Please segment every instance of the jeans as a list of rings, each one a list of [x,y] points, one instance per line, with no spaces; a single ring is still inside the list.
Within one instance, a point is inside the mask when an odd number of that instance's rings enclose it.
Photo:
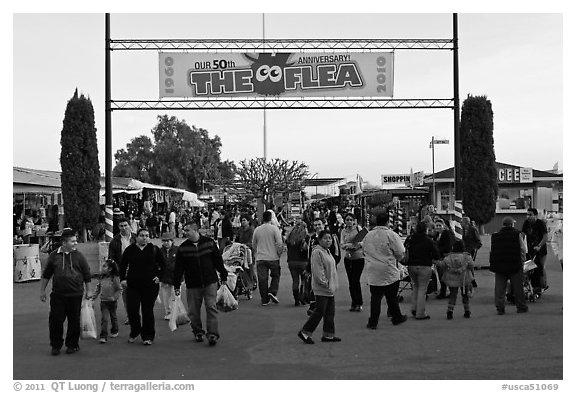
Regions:
[[[449,298],[448,307],[447,311],[453,311],[453,310],[455,306],[458,294],[459,289],[462,289],[462,301],[464,308],[465,312],[470,310],[469,301],[469,297],[468,290],[464,287],[448,287],[449,289]]]
[[[306,268],[307,261],[288,261],[288,265],[292,278],[292,291],[300,292],[301,284],[304,284]]]
[[[51,293],[50,298],[49,327],[50,344],[52,348],[60,349],[64,343],[63,334],[63,323],[67,318],[67,332],[65,342],[66,347],[71,348],[79,347],[80,330],[80,320],[82,296],[63,296],[55,293]]]
[[[134,338],[141,334],[142,340],[154,340],[155,336],[155,331],[154,306],[159,290],[159,285],[154,284],[146,287],[130,287],[127,294],[128,308],[128,316],[131,329],[130,333],[130,337]],[[142,318],[140,315],[140,309],[142,313]]]
[[[344,260],[344,264],[348,279],[350,296],[351,296],[351,306],[354,307],[363,305],[362,293],[361,289],[360,278],[364,268],[365,262],[363,258],[353,260],[346,258]]]
[[[162,302],[165,311],[165,315],[170,314],[173,301],[175,300],[174,286],[171,284],[160,282],[160,298]]]
[[[524,295],[523,284],[524,274],[522,268],[517,273],[510,274],[495,273],[495,305],[497,310],[505,311],[505,298],[507,281],[510,280],[511,287],[514,295],[515,304],[518,310],[527,310],[526,300]]]
[[[101,327],[100,338],[108,338],[108,326],[109,320],[111,323],[111,334],[115,334],[118,333],[119,329],[117,317],[117,301],[100,301],[101,317]]]
[[[186,296],[188,308],[188,316],[190,320],[191,327],[194,334],[202,334],[213,335],[219,338],[218,323],[217,317],[218,311],[216,305],[217,288],[219,284],[213,283],[203,287],[186,289]],[[203,302],[205,303],[206,317],[206,323],[207,331],[203,329],[201,318],[201,307]]]
[[[334,336],[335,330],[334,318],[335,314],[335,300],[333,296],[325,296],[315,295],[316,307],[301,330],[308,335],[311,335],[317,327],[323,318],[323,337],[330,337]]]
[[[278,260],[269,261],[265,260],[256,260],[257,267],[258,285],[262,303],[267,303],[269,300],[268,293],[277,294],[279,286],[280,274],[280,261]],[[270,285],[268,285],[268,274],[271,278]]]
[[[398,293],[400,281],[396,281],[395,283],[384,286],[374,286],[370,285],[371,300],[370,309],[370,315],[368,323],[369,325],[374,327],[378,325],[378,323],[381,311],[381,302],[383,297],[385,296],[388,307],[388,311],[392,318],[393,322],[399,321],[402,318],[402,314],[399,306],[398,297]]]
[[[432,270],[431,266],[408,266],[408,271],[412,284],[412,297],[411,308],[415,313],[415,318],[424,318],[426,315],[425,311],[426,293],[430,279],[432,275]]]

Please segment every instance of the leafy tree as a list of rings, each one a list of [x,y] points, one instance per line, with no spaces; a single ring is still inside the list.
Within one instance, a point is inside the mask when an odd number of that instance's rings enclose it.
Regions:
[[[145,136],[136,137],[125,149],[118,150],[115,156],[117,163],[113,172],[115,176],[122,176],[131,177],[148,182],[179,188],[183,188],[196,192],[202,190],[203,181],[207,179],[214,181],[234,178],[235,168],[234,163],[230,161],[221,162],[220,151],[222,144],[219,137],[210,138],[207,130],[188,126],[185,121],[164,115],[158,117],[158,122],[152,130],[153,140]]]
[[[85,241],[85,228],[91,228],[96,223],[100,213],[99,201],[100,177],[96,132],[93,107],[90,99],[78,94],[77,88],[72,98],[68,101],[65,113],[61,135],[61,152],[60,161],[62,170],[61,175],[62,191],[67,224],[81,234],[81,239]]]
[[[277,194],[282,193],[286,194],[292,192],[300,191],[304,180],[309,176],[308,167],[306,164],[295,161],[282,160],[277,158],[267,161],[263,158],[256,158],[254,159],[241,161],[237,170],[238,175],[247,192],[251,194],[261,202],[265,204],[268,209],[271,206],[273,199]]]
[[[125,149],[121,149],[116,152],[114,156],[117,163],[112,172],[112,176],[127,177],[131,177],[146,182],[150,182],[152,174],[154,173],[154,158],[153,145],[151,139],[146,136],[139,136],[132,139]]]
[[[463,204],[464,213],[480,225],[489,222],[495,215],[497,197],[498,193],[497,174],[495,159],[493,131],[493,113],[491,103],[486,96],[469,96],[463,103],[460,126],[461,150],[461,173]]]

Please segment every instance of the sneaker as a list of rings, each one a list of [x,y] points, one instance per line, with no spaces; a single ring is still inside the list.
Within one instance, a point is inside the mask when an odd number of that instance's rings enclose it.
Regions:
[[[107,340],[105,337],[103,337],[99,339],[99,343],[104,344],[108,341]]]
[[[393,325],[398,325],[404,323],[405,321],[406,323],[407,317],[406,315],[402,315],[399,319],[391,321]]]
[[[119,335],[119,333],[117,332],[113,333],[111,333],[110,336],[112,338],[117,338]]]
[[[271,303],[269,302],[270,301],[261,303],[262,306],[267,306]]]
[[[356,306],[351,306],[349,310],[351,312],[355,312],[356,310]]]
[[[497,311],[497,315],[503,315],[505,314],[505,310],[503,309],[498,309]]]
[[[340,342],[343,340],[340,338],[335,336],[331,337],[324,337],[324,335],[321,339],[322,342]]]
[[[170,316],[172,316],[170,314],[166,314],[164,317],[164,320],[170,320]]]
[[[73,354],[79,351],[81,349],[78,347],[68,347],[66,350],[66,354]]]
[[[60,354],[60,349],[58,348],[52,348],[51,353],[52,356],[56,356]]]
[[[299,331],[297,335],[299,338],[307,344],[314,344],[314,343],[313,339],[309,336],[308,336],[301,331]]]
[[[143,343],[145,345],[152,345],[152,340],[144,340]]]
[[[415,317],[416,320],[427,320],[431,318],[429,315],[426,315],[422,317]]]
[[[135,337],[129,337],[128,339],[128,343],[134,343],[136,339]]]
[[[362,305],[357,305],[355,311],[357,312],[361,312],[362,310]]]
[[[217,337],[215,335],[212,335],[208,336],[208,342],[210,346],[215,346],[217,342]]]
[[[375,330],[378,328],[376,327],[378,326],[374,325],[367,324],[366,326],[368,329]]]
[[[204,340],[204,335],[202,333],[199,333],[195,334],[195,341],[198,342],[203,342]]]
[[[464,314],[464,318],[465,318],[469,319],[471,316],[471,312],[469,311],[465,311]]]
[[[272,294],[273,293],[268,293],[268,296],[273,303],[278,304],[279,302],[279,301],[276,295]]]
[[[449,311],[446,313],[447,317],[448,320],[452,320],[453,318],[453,312],[451,311]]]

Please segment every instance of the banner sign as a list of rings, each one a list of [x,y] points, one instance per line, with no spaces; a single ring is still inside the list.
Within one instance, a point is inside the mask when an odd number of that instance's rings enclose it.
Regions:
[[[159,98],[171,97],[186,98],[251,97],[328,97],[393,97],[393,52],[365,53],[181,53],[159,52]]]
[[[408,182],[409,184],[411,179],[411,175],[409,174],[390,174],[386,175],[381,175],[381,179],[382,185],[391,184],[401,183],[404,184]]]
[[[498,181],[500,183],[533,183],[533,172],[532,168],[528,168],[522,167],[523,168],[507,167],[497,167]]]

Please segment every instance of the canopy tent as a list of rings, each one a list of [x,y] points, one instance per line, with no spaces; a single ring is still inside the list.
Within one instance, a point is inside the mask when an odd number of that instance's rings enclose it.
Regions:
[[[13,167],[13,194],[23,194],[27,193],[34,194],[58,194],[62,192],[60,176],[62,172],[40,170],[17,167]],[[143,182],[132,178],[112,177],[112,192],[114,195],[123,193],[131,195],[140,193],[145,189],[176,192],[182,194],[182,200],[187,201],[194,207],[204,207],[205,203],[199,200],[197,194],[186,190]],[[105,192],[105,178],[101,176],[100,181],[100,192],[101,202]]]

